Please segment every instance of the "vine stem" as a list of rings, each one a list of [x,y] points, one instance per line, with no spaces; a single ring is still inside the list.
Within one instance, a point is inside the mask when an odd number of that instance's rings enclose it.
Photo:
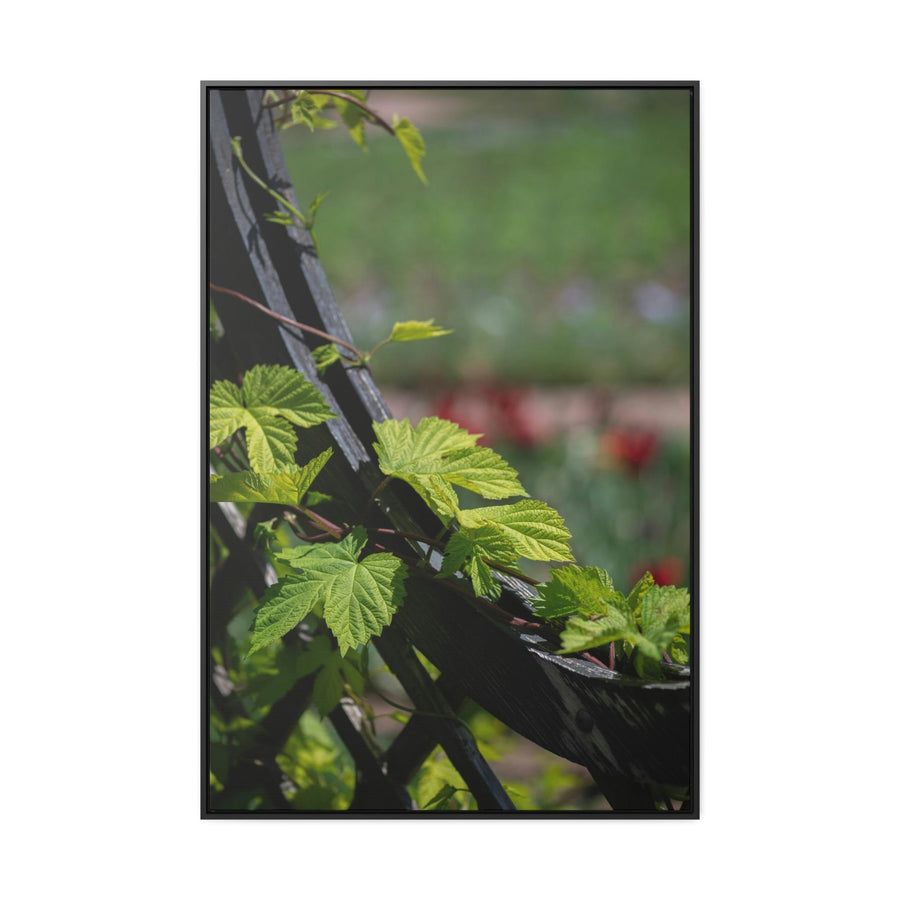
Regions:
[[[308,535],[301,531],[299,526],[291,513],[284,509],[283,514],[284,520],[291,529],[295,536],[304,541],[312,543],[316,543],[325,539],[329,539],[335,537],[330,533],[324,531],[320,533],[312,535]]]
[[[344,534],[342,529],[322,516],[305,507],[291,507],[289,508],[306,516],[325,530],[329,534],[337,540],[343,539]]]
[[[304,89],[308,94],[326,95],[341,99],[354,105],[370,116],[373,121],[393,136],[395,132],[394,128],[385,120],[364,103],[351,95],[329,89]],[[292,103],[296,100],[296,94],[274,102],[262,103],[263,107],[269,109]]]
[[[392,342],[391,336],[381,341],[374,346],[368,355],[371,358],[378,350]]]
[[[306,230],[310,230],[312,226],[311,222],[305,215],[271,187],[251,169],[244,159],[240,145],[240,138],[235,138],[232,142],[235,156],[238,160],[241,166],[250,178],[279,203],[294,215],[294,216]]]
[[[351,351],[361,363],[364,358],[364,354],[351,344],[323,331],[283,316],[269,309],[260,303],[235,290],[222,287],[209,282],[209,288],[214,291],[233,296],[253,306],[273,318],[284,323],[323,338],[328,341],[342,346]]]

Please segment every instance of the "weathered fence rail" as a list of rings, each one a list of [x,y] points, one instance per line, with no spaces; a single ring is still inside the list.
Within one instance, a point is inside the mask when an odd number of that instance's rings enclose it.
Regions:
[[[358,767],[353,810],[407,810],[413,808],[405,787],[434,746],[440,744],[475,796],[480,810],[511,810],[515,808],[466,729],[453,715],[469,697],[526,738],[588,769],[616,810],[654,810],[651,785],[690,787],[693,758],[690,673],[673,666],[671,680],[653,684],[606,670],[584,661],[554,656],[529,629],[509,626],[484,605],[461,594],[451,585],[412,575],[405,602],[375,646],[418,709],[446,716],[415,715],[385,752],[371,745],[355,723],[353,704],[341,704],[329,718]],[[274,312],[351,341],[307,232],[267,222],[262,215],[272,209],[272,199],[246,176],[232,155],[231,138],[240,135],[246,161],[267,183],[295,202],[276,129],[261,102],[261,90],[208,89],[208,281],[253,297]],[[330,445],[335,454],[317,480],[317,488],[334,496],[346,509],[348,522],[356,521],[369,496],[383,478],[374,458],[372,423],[391,416],[367,369],[332,366],[320,377],[310,352],[321,342],[240,302],[217,295],[216,308],[226,336],[208,349],[209,379],[232,378],[257,363],[290,365],[303,373],[323,394],[339,417],[304,433],[304,456],[310,459]],[[302,679],[268,711],[241,763],[230,770],[225,792],[203,814],[234,811],[242,788],[264,785],[271,810],[289,810],[275,758],[311,699],[311,680]],[[233,606],[238,584],[258,595],[275,579],[263,556],[252,550],[247,525],[229,504],[212,504],[209,523],[230,549],[229,561],[210,586],[206,616],[208,636],[223,632]],[[410,533],[436,534],[442,525],[413,490],[395,480],[382,495],[382,526]],[[513,578],[498,576],[504,586],[499,608],[528,618],[531,588]],[[211,700],[227,711],[230,695],[226,676],[210,662],[209,687]],[[401,553],[423,555],[419,546],[396,538],[386,544]],[[412,651],[415,646],[442,674],[433,682]],[[284,640],[303,640],[302,626]]]

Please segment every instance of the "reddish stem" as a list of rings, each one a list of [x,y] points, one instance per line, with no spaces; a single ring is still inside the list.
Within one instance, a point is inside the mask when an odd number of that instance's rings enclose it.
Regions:
[[[607,670],[609,667],[601,661],[589,653],[583,651],[580,655],[582,658],[593,663]]]
[[[363,354],[351,344],[325,332],[308,325],[303,324],[274,312],[262,304],[237,291],[209,283],[209,288],[214,291],[234,296],[255,307],[264,313],[277,320],[323,338],[328,341],[338,344],[350,350],[356,357],[358,361],[363,359]]]

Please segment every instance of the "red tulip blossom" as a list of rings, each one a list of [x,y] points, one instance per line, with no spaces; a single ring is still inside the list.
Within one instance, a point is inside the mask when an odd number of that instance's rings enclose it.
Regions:
[[[650,464],[656,457],[659,445],[658,439],[655,433],[645,430],[612,428],[601,437],[601,446],[607,455],[621,465],[632,475],[636,475]]]
[[[521,448],[533,448],[542,441],[542,433],[530,404],[530,396],[527,389],[500,384],[449,389],[439,399],[434,408],[433,415],[452,421],[469,431],[483,435],[478,443],[489,446],[504,442],[512,443]]]
[[[666,557],[662,559],[640,564],[634,566],[631,573],[631,580],[634,584],[642,577],[645,572],[649,571],[658,585],[666,585],[677,586],[681,584],[685,573],[684,563],[678,557]]]

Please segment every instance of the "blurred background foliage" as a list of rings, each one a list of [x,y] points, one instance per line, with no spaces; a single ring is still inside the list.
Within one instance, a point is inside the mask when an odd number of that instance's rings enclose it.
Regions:
[[[690,176],[690,95],[685,89],[456,89],[374,89],[368,104],[389,121],[394,114],[409,117],[425,137],[427,187],[417,179],[397,142],[377,127],[367,128],[368,152],[361,151],[342,126],[312,134],[301,125],[282,132],[287,161],[301,206],[327,191],[315,225],[322,263],[358,347],[371,347],[388,334],[394,320],[431,318],[454,331],[449,337],[382,350],[372,367],[395,417],[441,415],[479,433],[518,469],[528,492],[560,509],[574,535],[573,549],[580,563],[605,567],[622,586],[650,568],[662,582],[689,583]]]
[[[540,383],[682,384],[688,382],[689,100],[687,91],[561,90],[434,90],[424,91],[373,90],[369,103],[386,117],[407,114],[425,136],[427,188],[416,179],[396,142],[378,128],[367,129],[370,150],[364,154],[341,127],[311,135],[300,126],[284,132],[288,164],[302,204],[327,190],[316,228],[323,264],[359,345],[377,343],[396,318],[432,318],[455,329],[437,355],[433,345],[412,346],[378,361],[381,381],[416,386],[425,381],[454,382],[490,376]]]

